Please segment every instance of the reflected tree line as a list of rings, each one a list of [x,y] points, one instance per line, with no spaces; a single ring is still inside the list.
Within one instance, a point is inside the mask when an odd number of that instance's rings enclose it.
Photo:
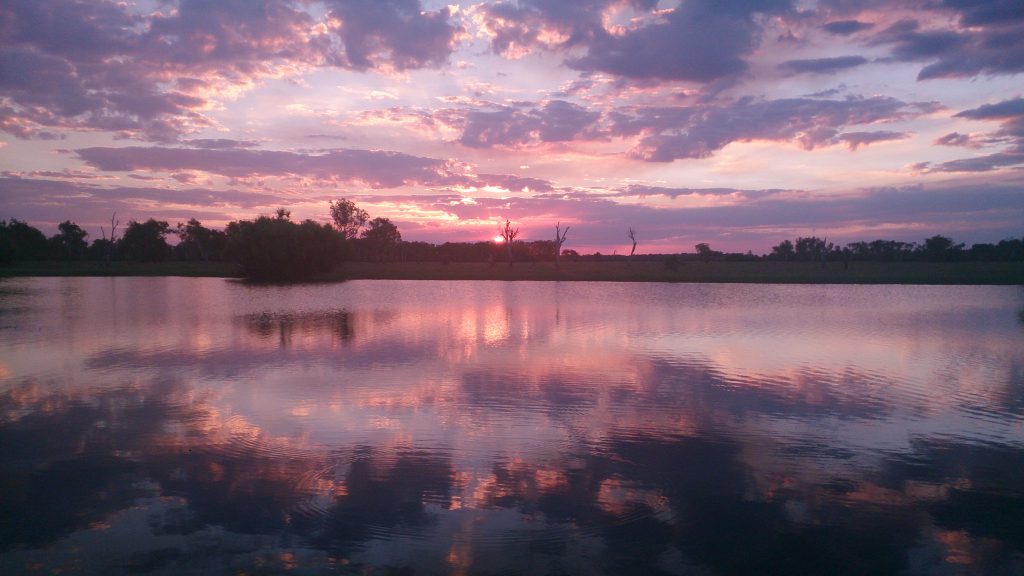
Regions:
[[[118,238],[118,220],[112,216],[110,230],[101,227],[102,237],[88,241],[89,233],[71,220],[60,223],[56,234],[48,238],[42,232],[20,219],[0,220],[0,267],[26,261],[84,261],[181,262],[218,261],[238,263],[247,276],[258,279],[293,279],[321,275],[343,261],[468,262],[552,262],[559,266],[560,261],[639,260],[664,262],[667,267],[675,267],[686,261],[816,261],[824,264],[831,261],[919,261],[942,262],[971,261],[1024,261],[1024,239],[1013,238],[994,243],[980,243],[969,246],[937,234],[920,243],[881,239],[840,245],[815,236],[784,240],[765,254],[717,252],[707,243],[696,244],[694,253],[666,254],[634,254],[637,245],[636,232],[630,227],[631,254],[581,254],[571,249],[562,249],[568,228],[555,227],[555,240],[518,240],[518,229],[506,222],[502,235],[504,247],[491,241],[430,243],[418,241],[403,241],[397,226],[386,217],[373,218],[353,202],[344,198],[329,203],[330,223],[322,224],[312,220],[293,221],[290,212],[280,208],[274,215],[230,222],[224,230],[208,228],[195,218],[174,227],[161,220],[129,221]]]

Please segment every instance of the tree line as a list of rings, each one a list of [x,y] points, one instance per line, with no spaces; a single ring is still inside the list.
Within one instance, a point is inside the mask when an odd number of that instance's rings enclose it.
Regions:
[[[152,219],[128,222],[119,237],[116,214],[112,217],[110,228],[101,227],[101,237],[88,242],[88,233],[71,220],[60,223],[56,234],[48,238],[42,232],[21,220],[0,221],[0,265],[9,266],[21,261],[62,260],[157,262],[166,261],[221,261],[238,263],[245,275],[253,279],[291,280],[322,275],[342,261],[479,262],[515,261],[554,262],[557,267],[562,260],[623,260],[664,261],[666,266],[677,266],[685,261],[725,261],[758,260],[841,262],[867,261],[1024,261],[1024,239],[1006,239],[994,244],[974,244],[969,248],[942,235],[931,236],[921,243],[886,240],[847,243],[844,247],[814,236],[782,241],[764,255],[719,252],[706,243],[696,244],[694,253],[672,254],[635,254],[638,233],[631,227],[627,236],[632,243],[629,255],[580,254],[573,249],[562,249],[568,230],[556,225],[554,240],[518,240],[519,231],[507,221],[502,232],[502,246],[490,241],[432,243],[403,240],[397,226],[385,217],[373,218],[353,202],[344,198],[329,203],[330,223],[322,224],[312,220],[292,221],[290,212],[280,208],[274,215],[230,222],[223,231],[206,227],[195,218],[171,228],[169,222]],[[174,245],[167,240],[176,237]]]

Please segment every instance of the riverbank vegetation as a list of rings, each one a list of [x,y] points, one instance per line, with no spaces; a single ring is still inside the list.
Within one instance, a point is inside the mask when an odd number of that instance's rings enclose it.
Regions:
[[[346,198],[330,204],[331,224],[292,221],[290,213],[283,209],[270,216],[232,222],[223,230],[210,229],[193,219],[174,228],[162,220],[130,221],[117,237],[119,221],[112,216],[110,229],[101,228],[101,238],[87,242],[88,233],[70,220],[59,224],[57,234],[49,237],[22,220],[0,221],[0,276],[56,275],[168,275],[242,277],[258,281],[292,281],[361,279],[514,280],[826,283],[1013,284],[1024,284],[1024,239],[1007,239],[994,244],[975,244],[969,247],[943,236],[933,236],[920,243],[880,240],[855,242],[840,246],[814,236],[782,241],[766,254],[719,252],[706,243],[697,244],[693,253],[612,255],[579,253],[572,249],[559,250],[566,241],[565,231],[555,226],[555,239],[519,241],[518,230],[506,221],[506,242],[448,242],[441,244],[403,241],[397,226],[386,218],[373,218]]]

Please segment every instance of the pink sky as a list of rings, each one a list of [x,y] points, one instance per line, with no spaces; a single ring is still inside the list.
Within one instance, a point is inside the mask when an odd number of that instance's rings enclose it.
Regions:
[[[287,207],[295,218],[327,221],[327,201],[343,197],[398,224],[404,239],[436,242],[490,240],[507,217],[531,240],[552,238],[556,221],[571,227],[565,247],[583,252],[628,250],[627,228],[636,229],[640,252],[690,251],[701,241],[719,250],[764,252],[783,239],[814,234],[838,243],[879,238],[915,241],[940,233],[971,244],[1024,235],[1024,4],[1019,0],[912,0],[908,2],[751,0],[532,0],[452,3],[412,0],[225,0],[133,1],[8,0],[0,8],[0,219],[19,218],[51,234],[60,220],[73,219],[96,237],[115,211],[122,223],[154,217],[174,224],[194,217],[211,227]]]

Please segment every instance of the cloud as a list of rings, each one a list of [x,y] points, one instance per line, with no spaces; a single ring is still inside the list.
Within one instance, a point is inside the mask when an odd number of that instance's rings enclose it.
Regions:
[[[872,132],[849,132],[841,134],[835,138],[836,140],[847,144],[851,150],[855,150],[861,146],[866,146],[878,142],[900,140],[909,138],[910,134],[904,132],[886,131],[876,131]]]
[[[495,111],[477,110],[454,111],[447,114],[448,120],[462,126],[462,131],[459,142],[473,148],[487,148],[497,146],[514,148],[554,142],[565,142],[588,137],[601,115],[599,112],[589,111],[581,106],[560,100],[552,100],[526,109],[504,106]]]
[[[629,78],[663,80],[680,80],[706,83],[746,72],[748,65],[746,59],[759,44],[761,27],[754,15],[786,13],[792,10],[790,2],[781,0],[761,2],[732,1],[723,3],[710,0],[687,0],[656,22],[618,34],[597,34],[587,42],[587,53],[580,57],[567,59],[566,63],[572,68],[583,71],[601,71]]]
[[[985,139],[972,134],[962,134],[958,132],[952,132],[935,139],[933,143],[937,145],[946,146],[964,147],[969,148],[978,148],[986,144]]]
[[[606,72],[620,77],[650,80],[679,80],[707,82],[740,74],[747,69],[746,59],[759,44],[761,28],[760,16],[789,13],[792,9],[790,0],[716,2],[712,0],[685,0],[672,9],[653,13],[658,3],[653,0],[589,0],[578,2],[565,2],[558,0],[523,0],[517,3],[499,2],[482,8],[484,30],[491,36],[491,51],[515,58],[536,49],[564,52],[566,65],[583,72]],[[629,5],[643,15],[627,25],[616,27],[605,22],[608,12]]]
[[[1011,150],[973,158],[968,158],[949,161],[929,167],[928,171],[935,172],[986,172],[1006,167],[1024,165],[1024,151],[1016,150]]]
[[[872,28],[875,24],[854,20],[843,20],[839,21],[834,21],[826,23],[823,27],[827,32],[838,35],[847,36],[852,35],[858,32]]]
[[[781,70],[797,74],[801,73],[818,74],[829,74],[863,65],[869,61],[865,58],[860,56],[845,56],[838,57],[814,59],[792,60],[782,63],[777,67]]]
[[[333,64],[358,70],[387,66],[400,70],[439,66],[445,63],[454,48],[461,29],[451,22],[448,7],[430,13],[424,10],[420,0],[378,0],[371,2],[360,0],[326,0],[330,14],[342,23],[336,32],[344,48],[343,54],[335,54],[329,60]]]
[[[893,98],[877,96],[869,98],[851,98],[843,100],[800,98],[772,100],[743,99],[726,106],[702,105],[689,107],[624,109],[611,114],[613,133],[624,136],[641,135],[640,143],[631,153],[636,157],[651,162],[667,162],[682,158],[705,158],[731,143],[758,140],[793,142],[808,150],[843,142],[865,144],[880,139],[893,139],[896,133],[876,133],[874,137],[864,135],[841,137],[840,130],[847,126],[881,123],[913,118],[936,109],[935,103],[906,103]]]
[[[87,164],[104,171],[172,171],[193,170],[234,178],[258,176],[296,176],[343,182],[359,182],[374,188],[390,188],[413,184],[434,185],[466,184],[472,181],[457,167],[446,161],[409,155],[397,152],[341,149],[330,150],[322,153],[303,153],[280,151],[236,149],[202,149],[155,147],[95,147],[76,150],[77,156]]]
[[[973,119],[1008,119],[1024,117],[1024,98],[1019,97],[993,104],[989,104],[983,105],[977,108],[963,111],[954,116],[959,117]]]
[[[151,217],[172,223],[182,222],[194,217],[203,221],[226,222],[239,217],[239,211],[270,211],[275,207],[291,205],[295,200],[287,194],[280,195],[232,189],[220,190],[199,188],[109,187],[39,178],[2,177],[0,181],[0,212],[24,219],[36,226],[55,232],[57,222],[70,219],[91,230],[92,238],[99,238],[99,225],[109,226],[111,215],[116,212],[123,225],[130,219],[141,221]]]
[[[960,26],[926,29],[916,20],[905,20],[897,22],[876,34],[872,44],[892,46],[892,58],[901,61],[930,61],[918,73],[918,80],[973,77],[982,74],[998,75],[1024,73],[1024,19],[1019,0],[1003,0],[995,2],[977,2],[969,0],[951,0],[925,5],[924,9],[931,9],[934,19],[957,18]]]
[[[930,167],[928,171],[941,172],[985,172],[1024,164],[1024,98],[1018,97],[960,112],[955,117],[976,120],[1000,120],[1000,129],[988,134],[980,135],[963,135],[955,132],[939,138],[935,144],[977,148],[991,144],[1008,144],[1009,148],[993,154],[949,161]]]
[[[456,44],[459,29],[450,22],[448,8],[433,12],[422,11],[420,0],[383,0],[376,2],[329,0],[328,17],[314,16],[317,7],[301,0],[181,0],[167,9],[138,14],[129,4],[110,1],[76,2],[69,0],[12,0],[0,6],[0,127],[19,138],[46,137],[45,128],[112,131],[124,136],[168,142],[212,124],[202,113],[214,102],[252,86],[262,78],[286,75],[310,66],[337,66],[364,71],[379,68],[403,70],[443,64]]]

